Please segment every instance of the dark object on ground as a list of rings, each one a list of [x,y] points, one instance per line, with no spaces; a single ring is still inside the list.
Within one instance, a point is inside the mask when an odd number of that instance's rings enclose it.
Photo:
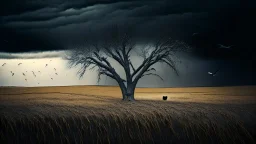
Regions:
[[[163,100],[167,100],[167,96],[163,96]]]

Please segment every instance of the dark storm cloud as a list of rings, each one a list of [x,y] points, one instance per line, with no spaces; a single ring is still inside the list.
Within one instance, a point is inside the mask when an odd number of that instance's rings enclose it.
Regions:
[[[58,58],[62,57],[65,52],[63,51],[46,51],[42,52],[35,52],[31,53],[33,52],[27,53],[29,52],[23,53],[6,53],[0,52],[0,59],[32,59],[49,58]]]
[[[31,52],[42,51],[59,50],[63,49],[62,44],[54,40],[54,38],[47,32],[42,31],[38,32],[30,32],[26,31],[26,32],[13,29],[4,27],[0,27],[1,34],[0,35],[0,52]]]
[[[66,8],[74,7],[79,8],[86,6],[93,5],[99,3],[106,3],[113,2],[113,0],[71,0],[73,1],[67,0],[2,0],[1,3],[0,8],[0,12],[1,16],[12,15],[14,15],[36,10],[47,7],[58,7],[59,9]]]
[[[115,24],[136,24],[136,35],[147,41],[155,37],[162,35],[166,35],[186,41],[195,47],[195,51],[197,55],[203,58],[226,58],[235,57],[242,52],[246,51],[245,56],[254,50],[249,48],[251,40],[246,32],[250,32],[254,25],[249,22],[254,11],[253,2],[247,1],[247,2],[236,0],[211,0],[207,1],[201,0],[158,0],[156,1],[150,0],[88,0],[90,1],[78,0],[71,1],[65,0],[58,0],[52,1],[48,0],[42,1],[38,0],[34,1],[30,0],[23,1],[23,3],[19,2],[20,6],[15,12],[14,7],[9,0],[6,5],[9,10],[2,14],[1,20],[3,29],[8,28],[22,33],[22,37],[28,37],[35,40],[31,40],[31,44],[25,44],[19,51],[66,49],[63,45],[67,46],[72,43],[78,43],[83,39],[93,36],[97,37],[109,26]],[[236,45],[234,52],[226,52],[216,48],[218,43],[229,45]],[[5,42],[2,51],[16,51],[10,49]],[[1,35],[8,35],[10,40],[16,38],[7,31]],[[18,38],[14,40],[18,42],[21,47],[24,40],[17,40],[21,37],[17,36]],[[194,32],[200,33],[195,37],[191,37]],[[35,41],[42,48],[38,48],[33,41]],[[89,35],[89,31],[93,31]]]
[[[181,2],[177,0],[163,1],[164,0],[154,1],[150,1],[142,0],[140,1],[122,1],[114,3],[104,4],[96,4],[91,6],[87,6],[79,8],[72,8],[74,7],[64,9],[62,5],[58,7],[45,7],[41,9],[33,11],[25,12],[21,14],[17,15],[6,16],[2,19],[6,25],[18,28],[46,28],[57,27],[63,25],[73,24],[95,20],[100,20],[102,21],[110,19],[116,19],[134,17],[138,17],[142,18],[147,17],[156,17],[166,15],[176,14],[208,12],[215,11],[217,7],[219,9],[226,6],[225,2],[222,2],[218,5],[208,4],[203,2],[199,3],[196,1],[190,1],[188,0]],[[229,4],[229,8],[234,8],[238,7],[237,1],[233,1],[233,2]],[[80,5],[83,1],[77,1]],[[71,5],[70,2],[64,5]]]

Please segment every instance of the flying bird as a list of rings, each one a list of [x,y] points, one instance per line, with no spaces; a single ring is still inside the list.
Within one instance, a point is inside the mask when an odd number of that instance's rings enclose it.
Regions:
[[[25,76],[24,72],[23,75]]]
[[[216,76],[217,72],[221,69],[216,70],[216,71],[212,73],[213,72],[208,72],[209,75]]]
[[[49,65],[47,64],[44,66],[47,67]]]
[[[192,36],[198,35],[198,33],[193,33]]]
[[[217,44],[219,45],[219,48],[229,49],[235,45],[226,46],[221,44]]]
[[[5,62],[2,66],[6,65],[6,64]]]
[[[21,63],[17,64],[19,65],[23,64]]]
[[[57,75],[58,75],[58,73],[54,73]]]

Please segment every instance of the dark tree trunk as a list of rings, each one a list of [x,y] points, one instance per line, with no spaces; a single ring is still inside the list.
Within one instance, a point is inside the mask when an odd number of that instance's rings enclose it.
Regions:
[[[132,83],[128,83],[127,86],[126,93],[125,91],[125,96],[122,96],[126,98],[124,100],[134,101],[135,100],[134,95],[136,85]]]
[[[118,83],[122,93],[122,98],[123,96],[122,100],[134,101],[135,100],[134,95],[135,90],[137,82],[127,82],[127,85],[123,84],[125,83],[121,81],[118,81]]]
[[[127,91],[126,87],[122,81],[117,81],[121,90],[122,94],[122,98],[123,96],[122,100],[126,100],[127,99],[126,95],[126,91]]]
[[[122,98],[123,96],[122,100],[126,100],[127,99],[126,94],[126,88],[123,86],[119,85],[122,93]]]

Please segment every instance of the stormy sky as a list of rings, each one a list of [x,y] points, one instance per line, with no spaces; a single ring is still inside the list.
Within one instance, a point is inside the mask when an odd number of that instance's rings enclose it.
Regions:
[[[87,72],[81,80],[75,75],[78,68],[68,69],[65,60],[61,59],[65,50],[81,45],[87,41],[95,41],[104,40],[104,33],[111,26],[116,24],[122,26],[122,30],[132,25],[134,29],[133,33],[139,43],[154,42],[158,37],[167,36],[188,43],[194,49],[189,53],[183,53],[178,56],[182,62],[178,67],[180,75],[176,76],[172,70],[163,65],[155,65],[158,74],[166,80],[162,81],[154,77],[144,77],[138,84],[139,87],[213,86],[236,85],[249,85],[256,84],[255,67],[255,25],[254,14],[256,10],[256,2],[252,0],[242,1],[244,0],[71,0],[1,0],[0,11],[0,86],[37,86],[60,85],[78,85],[86,84],[95,85],[97,82],[97,77],[93,71]],[[103,78],[100,85],[116,85],[116,83],[110,79]],[[133,62],[138,64],[142,61],[134,53],[133,58]],[[116,64],[115,66],[120,75],[123,75],[122,69]],[[220,48],[218,44],[227,46],[233,45],[230,49]],[[209,75],[208,72],[213,72],[220,69],[216,76]],[[37,73],[35,78],[31,71],[39,71],[40,68],[41,74]],[[21,73],[28,71],[30,72],[25,76]],[[10,71],[17,73],[13,77]],[[59,70],[57,76],[54,68]],[[18,66],[18,62],[23,64]]]

